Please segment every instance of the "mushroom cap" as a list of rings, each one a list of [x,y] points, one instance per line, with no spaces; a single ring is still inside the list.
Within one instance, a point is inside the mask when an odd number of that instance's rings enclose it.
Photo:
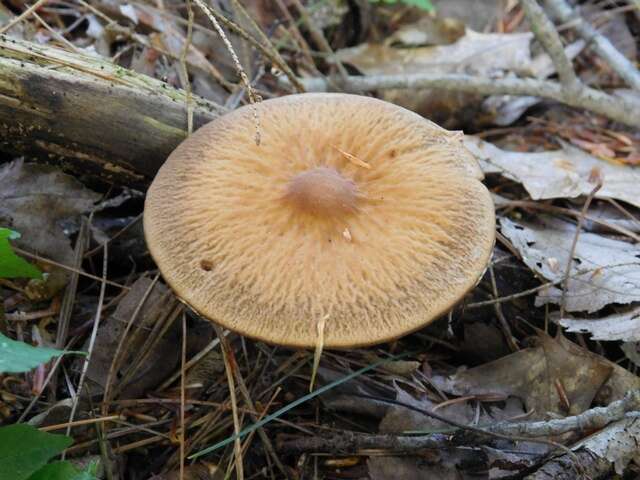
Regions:
[[[324,348],[343,348],[368,345],[391,340],[421,328],[451,309],[480,279],[491,256],[495,232],[495,209],[475,159],[462,145],[462,133],[448,131],[410,111],[384,101],[356,95],[323,93],[292,95],[238,108],[202,127],[177,147],[157,174],[147,194],[143,224],[149,249],[166,281],[184,302],[204,317],[247,336],[280,345],[312,348],[318,341],[318,323],[324,319]],[[256,144],[256,113],[259,120],[260,144]]]

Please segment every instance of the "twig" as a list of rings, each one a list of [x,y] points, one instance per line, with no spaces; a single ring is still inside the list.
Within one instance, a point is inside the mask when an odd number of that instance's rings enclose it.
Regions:
[[[595,407],[578,415],[545,421],[512,423],[504,422],[488,427],[489,430],[494,430],[506,434],[515,434],[528,437],[545,436],[556,436],[573,431],[583,433],[603,428],[608,424],[621,419],[627,414],[631,412],[637,415],[637,411],[640,410],[640,390],[631,390],[622,399],[614,402],[605,407]]]
[[[33,13],[43,5],[50,0],[39,0],[28,8],[18,16],[13,19],[4,26],[0,28],[0,34],[3,34],[25,19]]]
[[[292,78],[298,80],[294,73],[269,39],[262,30],[262,29],[246,10],[239,0],[232,0],[233,4],[248,21],[257,35],[264,48],[271,52],[276,61],[275,65],[282,69],[286,76],[291,79]],[[299,83],[293,85],[299,90],[301,86]]]
[[[29,413],[33,408],[37,402],[47,386],[53,377],[64,356],[60,354],[55,360],[48,374],[43,383],[42,387],[39,392],[33,396],[28,406],[22,413],[16,423],[22,423],[26,418]],[[66,348],[68,348],[71,346],[72,342],[69,342]]]
[[[583,85],[578,88],[570,95],[557,82],[530,79],[508,78],[496,79],[460,74],[402,74],[400,75],[350,76],[344,79],[336,78],[332,80],[342,89],[351,92],[391,89],[406,89],[413,90],[431,88],[472,93],[483,95],[514,95],[543,97],[563,103],[573,107],[586,109],[631,126],[638,126],[640,115],[640,102],[613,96]],[[325,78],[316,77],[303,80],[303,85],[307,91],[327,91],[331,86]]]
[[[98,281],[103,281],[108,285],[116,287],[125,290],[130,290],[130,287],[108,280],[101,279],[100,277],[90,274],[78,269],[55,261],[27,251],[14,246],[12,248],[19,254],[40,262],[58,267],[71,272],[77,273],[82,276]]]
[[[237,367],[233,361],[231,356],[231,352],[227,343],[225,342],[226,338],[223,334],[222,328],[214,324],[215,331],[220,341],[223,357],[229,390],[229,394],[232,407],[232,413],[235,437],[234,446],[235,453],[234,454],[237,479],[242,480],[244,477],[243,470],[242,451],[242,447],[240,435],[241,429],[239,420],[237,400],[235,390],[234,372]]]
[[[260,98],[255,92],[241,64],[229,39],[218,21],[216,13],[214,9],[208,5],[202,0],[194,0],[195,2],[210,20],[222,40],[232,59],[238,74],[247,91],[250,103],[253,105],[253,113],[256,130],[255,135],[256,146],[260,144],[260,125],[257,110],[255,103],[259,102]],[[241,470],[237,474],[241,476]]]
[[[154,287],[160,276],[156,275],[149,285],[147,289],[138,303],[125,328],[121,335],[112,358],[112,361],[108,371],[105,383],[103,397],[102,415],[106,415],[108,410],[109,403],[111,399],[111,385],[117,369],[119,368],[120,354],[122,347],[130,329]]]
[[[579,83],[570,61],[565,52],[559,35],[553,24],[546,15],[543,9],[538,5],[537,0],[521,0],[521,4],[534,34],[551,58],[560,79],[562,85],[568,90],[572,90],[576,88]]]
[[[485,301],[471,303],[465,305],[465,309],[472,309],[490,306],[496,303],[502,303],[526,296],[533,294],[552,286],[555,286],[563,282],[564,278],[561,278],[556,280],[547,282],[532,288],[513,294],[507,296]],[[624,263],[602,266],[586,269],[582,269],[577,271],[568,278],[572,278],[607,268],[615,268],[632,265],[637,265],[637,262],[632,262],[630,263],[626,262]]]
[[[374,435],[347,431],[333,435],[317,437],[300,438],[279,443],[278,449],[292,453],[314,452],[323,453],[353,453],[368,449],[382,449],[410,453],[429,448],[437,449],[460,444],[463,437],[437,432],[424,435]],[[605,407],[596,407],[574,416],[546,421],[513,423],[503,422],[483,428],[483,431],[491,431],[509,436],[514,434],[523,437],[557,436],[572,431],[584,433],[602,428],[610,423],[620,420],[630,413],[640,410],[640,390],[633,390],[626,394],[624,398]]]
[[[33,11],[32,14],[35,19],[48,31],[50,32],[52,36],[62,43],[71,51],[77,53],[81,53],[81,50],[79,49],[62,35],[55,30],[43,19],[39,16],[37,12]]]
[[[186,434],[185,411],[185,387],[186,375],[185,366],[186,360],[187,338],[186,313],[182,312],[182,338],[181,361],[181,370],[180,395],[180,451],[179,480],[184,480],[185,458],[185,440]]]
[[[60,310],[56,335],[55,347],[59,349],[66,343],[69,330],[69,324],[76,297],[79,276],[78,272],[80,272],[85,249],[87,244],[88,224],[86,217],[82,217],[81,223],[74,250],[73,266],[77,271],[71,273],[70,280],[65,292]]]
[[[59,430],[64,428],[81,426],[109,421],[120,420],[123,418],[121,415],[112,415],[110,416],[92,418],[71,422],[67,422],[60,424],[48,425],[44,427],[40,427],[39,430],[45,432]]]
[[[106,283],[108,264],[108,248],[106,242],[104,245],[103,258],[103,263],[102,280],[93,328],[90,336],[87,354],[84,360],[77,390],[73,400],[69,420],[70,425],[67,427],[66,434],[69,435],[71,427],[82,392],[84,382],[92,356],[93,351],[97,335],[98,329],[100,323],[106,288]]]
[[[242,396],[247,406],[250,410],[249,415],[253,422],[259,422],[268,411],[268,407],[261,413],[259,417],[250,411],[257,411],[248,389],[240,371],[236,367],[235,372],[235,376]],[[287,472],[277,455],[271,441],[263,428],[258,428],[257,431],[264,445],[266,451],[270,455],[277,467],[284,476],[287,477]],[[225,351],[229,352],[231,363],[237,366],[237,362],[235,356],[228,339],[224,335],[220,337],[221,341],[221,348]],[[268,403],[270,405],[273,400]]]
[[[495,311],[503,331],[503,333],[511,351],[514,352],[518,351],[519,349],[512,334],[511,329],[502,311],[501,304],[500,302],[495,302],[494,307]],[[494,270],[492,265],[490,265],[489,268],[490,277],[494,298],[499,298],[499,296],[496,283]]]
[[[550,11],[563,22],[568,23],[576,30],[585,41],[591,42],[596,53],[609,64],[610,67],[634,89],[640,90],[640,73],[636,67],[622,54],[616,49],[606,37],[602,35],[590,24],[586,21],[564,0],[546,0],[546,4]],[[640,0],[633,0],[637,7],[640,8]]]
[[[605,458],[600,457],[588,450],[581,450],[574,453],[574,458],[569,458],[569,455],[561,455],[550,460],[535,472],[523,478],[525,480],[571,480],[582,479],[589,480],[602,479],[612,469],[612,463]],[[576,460],[580,466],[581,475],[576,477],[575,464]],[[521,475],[512,477],[502,477],[508,480],[516,478],[521,479]]]
[[[568,287],[569,278],[571,273],[571,267],[577,244],[584,220],[590,205],[595,195],[603,185],[602,179],[598,173],[597,183],[593,189],[589,194],[584,204],[577,222],[575,234],[570,248],[562,284],[562,290],[560,304],[560,318],[564,318],[566,299],[566,294]],[[559,328],[558,333],[560,334],[561,330]]]
[[[439,449],[445,446],[451,446],[450,435],[439,433],[417,436],[382,434],[369,434],[346,431],[329,436],[315,436],[298,438],[294,440],[280,441],[278,445],[279,450],[292,454],[298,454],[308,452],[342,454],[352,454],[371,449],[409,453],[427,449]]]
[[[317,28],[308,13],[306,9],[299,0],[293,0],[293,3],[298,11],[302,19],[306,25],[314,41],[322,51],[335,60],[338,71],[341,78],[345,79],[348,75],[347,71],[340,60],[336,58],[334,53],[329,43],[326,39],[321,29]]]
[[[187,135],[190,136],[193,131],[193,112],[192,91],[187,66],[187,57],[190,46],[191,48],[192,39],[194,16],[191,0],[186,0],[188,16],[187,35],[180,56],[181,73],[183,88],[186,93],[185,98],[187,114]],[[181,462],[181,475],[180,480],[182,480],[183,472],[183,465]]]
[[[496,79],[458,74],[418,74],[396,75],[354,76],[333,79],[342,89],[353,92],[387,89],[409,89],[434,88],[472,93],[482,95],[510,95],[533,96],[551,99],[576,108],[583,108],[628,125],[636,127],[640,121],[640,102],[628,98],[624,99],[598,91],[583,84],[579,81],[563,48],[558,32],[535,0],[521,0],[534,33],[551,58],[560,78],[560,83],[550,81],[515,78],[506,78]],[[330,81],[317,77],[302,81],[307,91],[325,91],[331,87]]]
[[[375,400],[399,406],[422,414],[426,416],[455,427],[461,433],[452,439],[455,445],[462,445],[466,444],[470,441],[486,441],[487,438],[495,438],[515,442],[529,442],[542,444],[551,446],[557,449],[563,450],[568,456],[573,456],[573,452],[568,448],[560,443],[550,440],[525,437],[511,434],[506,434],[479,427],[464,424],[446,417],[446,416],[435,413],[433,409],[429,410],[417,407],[401,401],[389,399],[371,395],[355,393],[352,396]]]

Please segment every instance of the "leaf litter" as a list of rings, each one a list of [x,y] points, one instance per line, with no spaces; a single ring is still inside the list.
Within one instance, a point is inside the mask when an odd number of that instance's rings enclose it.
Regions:
[[[450,316],[420,332],[387,345],[342,352],[325,352],[318,371],[318,384],[336,387],[262,426],[267,437],[245,436],[243,459],[246,477],[401,478],[500,478],[551,463],[548,444],[495,440],[407,452],[384,449],[337,448],[317,457],[314,449],[289,451],[287,446],[335,432],[379,434],[391,437],[446,434],[459,439],[469,433],[414,410],[431,411],[463,425],[481,427],[502,423],[569,418],[615,402],[640,386],[638,309],[640,304],[639,134],[583,112],[569,112],[534,97],[483,96],[429,91],[379,91],[376,95],[406,106],[449,127],[479,133],[464,140],[480,162],[499,209],[499,242],[489,273]],[[210,325],[188,312],[163,283],[151,280],[155,267],[143,244],[140,197],[119,198],[118,186],[100,186],[108,199],[96,206],[102,196],[53,167],[0,160],[0,225],[22,233],[20,248],[69,265],[74,258],[71,243],[79,231],[71,220],[100,209],[90,220],[91,244],[80,259],[82,276],[73,303],[68,337],[81,350],[95,320],[103,251],[108,250],[108,287],[78,420],[89,423],[70,427],[76,443],[67,454],[87,459],[101,451],[113,478],[180,478],[181,320],[188,324],[184,405],[186,456],[226,439],[234,432],[223,357]],[[335,59],[367,75],[416,72],[459,73],[504,78],[516,75],[539,79],[555,76],[553,61],[540,50],[517,2],[435,0],[436,15],[420,13],[401,2],[391,5],[359,2],[316,4],[288,1],[247,5],[268,40],[299,76],[333,75]],[[101,0],[86,7],[51,4],[38,9],[38,16],[80,51],[110,57],[116,64],[162,79],[168,87],[183,87],[180,60],[187,38],[185,9],[174,2],[154,4]],[[291,352],[230,334],[241,427],[246,427],[307,394],[311,360],[306,352]],[[49,361],[24,374],[5,372],[0,381],[0,420],[14,422],[21,417],[35,426],[46,428],[66,423],[78,378],[78,359],[64,357],[57,372]],[[0,280],[0,331],[45,355],[58,327],[57,311],[66,277],[50,295],[32,296],[26,279]],[[185,64],[194,92],[222,104],[239,105],[245,100],[227,53],[198,10]],[[577,452],[587,450],[619,472],[638,473],[636,411],[583,438],[588,433],[575,431],[552,438]],[[561,30],[566,51],[584,82],[600,87],[620,86],[615,76],[569,28]],[[271,67],[230,29],[230,36],[256,89],[266,96],[282,95]],[[622,13],[596,11],[588,15],[631,60],[636,57],[630,20]],[[233,453],[222,449],[185,467],[185,479],[233,476]],[[54,44],[60,40],[31,17],[9,31],[14,37]],[[582,223],[575,250],[570,252],[579,217],[576,208],[592,190],[594,171],[604,182]],[[318,38],[310,34],[303,13],[320,29],[332,49],[317,56]],[[253,34],[256,28],[232,4],[223,14]],[[0,22],[7,23],[25,6],[14,1],[10,10],[2,8]],[[342,383],[340,379],[384,360],[388,362]],[[510,130],[481,132],[485,126],[508,126]],[[71,29],[67,20],[85,18]],[[556,313],[564,298],[564,319]],[[388,360],[410,351],[410,358]],[[620,95],[638,95],[619,87]],[[42,268],[51,280],[57,273]]]
[[[566,312],[580,311],[595,312],[610,304],[627,304],[640,300],[640,247],[626,242],[595,234],[582,232],[579,237],[571,259],[566,291],[564,296]],[[557,284],[565,278],[572,242],[576,232],[573,224],[555,218],[539,216],[539,224],[517,223],[505,218],[500,219],[500,230],[520,253],[525,264],[543,278]],[[536,299],[537,306],[549,303],[560,304],[563,299],[561,287],[550,285],[539,293]]]

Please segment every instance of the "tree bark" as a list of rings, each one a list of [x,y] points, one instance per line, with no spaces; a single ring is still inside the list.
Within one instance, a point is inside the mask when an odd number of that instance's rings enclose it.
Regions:
[[[97,57],[81,55],[0,35],[0,150],[13,154],[59,164],[64,168],[84,175],[97,176],[106,181],[142,189],[147,185],[172,150],[186,137],[187,121],[186,93],[160,81],[123,68]],[[193,95],[194,129],[224,113],[224,108]]]

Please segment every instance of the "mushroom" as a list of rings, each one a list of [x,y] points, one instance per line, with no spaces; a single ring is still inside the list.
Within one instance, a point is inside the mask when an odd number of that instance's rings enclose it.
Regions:
[[[369,345],[394,339],[421,328],[449,311],[480,279],[489,261],[495,237],[495,209],[475,159],[462,145],[462,134],[445,130],[414,113],[384,101],[357,95],[323,93],[291,95],[239,108],[205,125],[177,147],[157,174],[147,194],[143,224],[148,247],[161,272],[178,297],[200,315],[244,335],[270,343],[298,347],[314,347],[318,341],[318,322],[324,322],[324,347],[342,348]],[[255,115],[259,118],[260,144],[255,143]]]

